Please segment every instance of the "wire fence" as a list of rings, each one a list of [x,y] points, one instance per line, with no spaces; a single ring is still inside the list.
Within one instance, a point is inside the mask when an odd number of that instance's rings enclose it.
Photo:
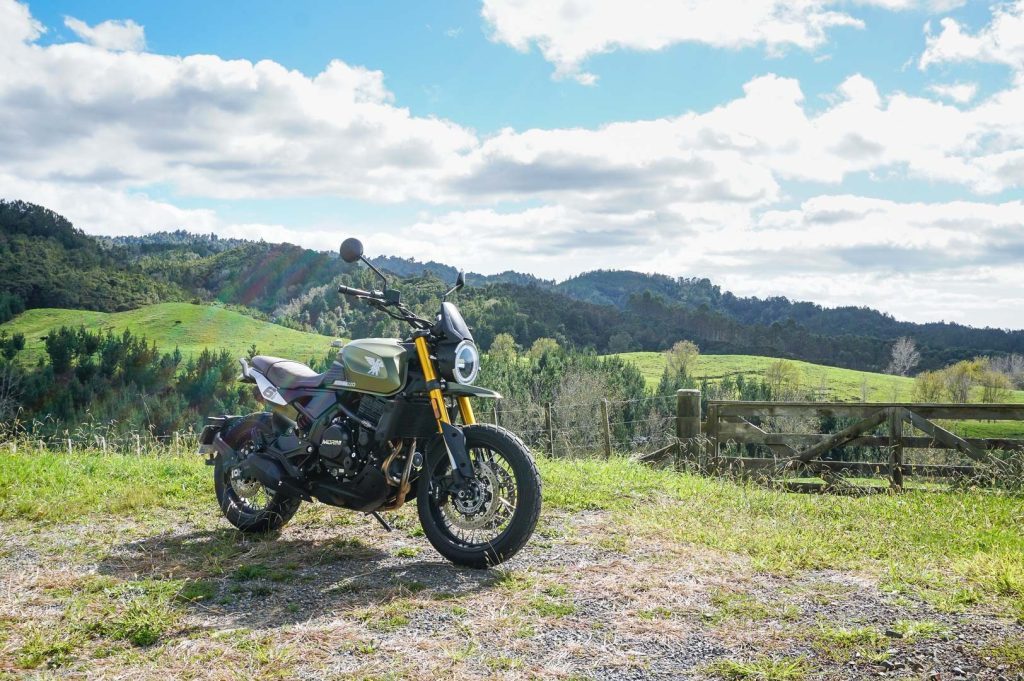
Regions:
[[[597,399],[586,402],[556,402],[509,407],[496,402],[489,412],[478,412],[476,418],[498,424],[518,434],[531,449],[557,457],[608,456],[614,454],[641,454],[664,447],[674,442],[675,395],[668,395],[626,400],[611,400]]]
[[[498,424],[519,435],[535,453],[558,457],[579,457],[621,455],[641,455],[675,443],[675,395],[666,395],[627,400],[597,399],[585,402],[563,402],[518,404],[499,402],[478,404],[476,413],[477,421]],[[52,421],[20,425],[0,434],[0,451],[20,452],[39,451],[74,453],[89,452],[138,455],[151,454],[184,454],[197,451],[199,432],[192,430],[163,434],[150,431],[126,428],[117,422],[89,423],[56,432]]]

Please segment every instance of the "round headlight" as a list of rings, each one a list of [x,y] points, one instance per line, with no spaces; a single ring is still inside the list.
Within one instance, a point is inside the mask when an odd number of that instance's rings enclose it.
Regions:
[[[452,373],[455,380],[461,384],[472,384],[477,378],[480,368],[480,354],[477,348],[473,342],[468,340],[462,340],[455,349]]]

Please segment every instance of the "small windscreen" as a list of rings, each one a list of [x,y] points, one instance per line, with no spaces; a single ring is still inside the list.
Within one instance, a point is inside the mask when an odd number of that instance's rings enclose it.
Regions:
[[[447,302],[443,302],[441,310],[441,326],[450,340],[472,339],[471,333],[463,317],[457,307],[453,303]]]

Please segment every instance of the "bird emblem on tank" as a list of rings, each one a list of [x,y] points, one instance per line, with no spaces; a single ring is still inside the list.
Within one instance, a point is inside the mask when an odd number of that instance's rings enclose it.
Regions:
[[[372,376],[379,376],[384,367],[384,363],[382,359],[377,357],[370,357],[368,360],[368,368],[367,373]]]

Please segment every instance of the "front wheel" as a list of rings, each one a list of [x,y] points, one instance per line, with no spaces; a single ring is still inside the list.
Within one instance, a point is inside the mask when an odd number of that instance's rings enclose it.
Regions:
[[[451,466],[443,447],[431,457],[418,486],[417,503],[420,521],[426,536],[436,550],[453,563],[474,568],[485,568],[508,560],[524,546],[534,531],[541,510],[541,479],[528,449],[521,439],[503,428],[484,424],[463,426],[467,451],[474,467],[476,478],[471,489],[463,490],[462,498],[451,486]]]

